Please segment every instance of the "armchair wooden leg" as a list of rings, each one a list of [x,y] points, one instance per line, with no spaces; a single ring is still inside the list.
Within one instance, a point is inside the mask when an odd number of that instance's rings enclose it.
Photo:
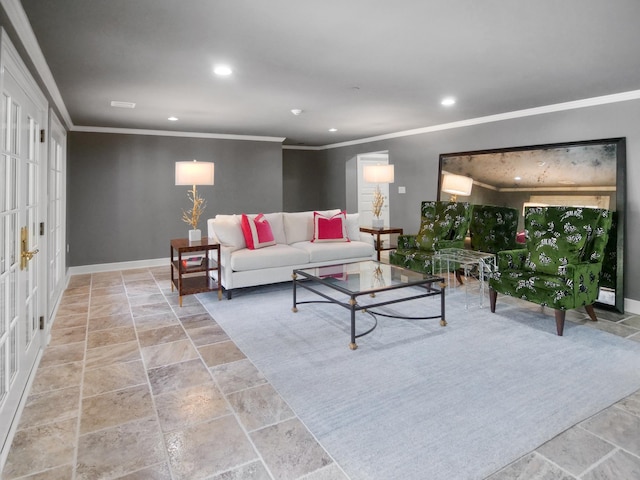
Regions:
[[[495,313],[496,304],[497,296],[497,291],[491,288],[489,289],[490,309],[491,313]]]
[[[593,305],[593,304],[590,305],[584,306],[591,320],[595,322],[596,321],[598,321],[598,319],[597,319]]]
[[[566,311],[564,310],[560,310],[556,309],[555,312],[555,316],[557,331],[557,335],[559,336],[563,336],[563,332],[565,319]]]

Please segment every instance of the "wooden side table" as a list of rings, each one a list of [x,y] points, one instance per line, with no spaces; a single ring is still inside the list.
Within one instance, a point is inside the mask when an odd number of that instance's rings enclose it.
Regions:
[[[220,244],[212,239],[206,237],[198,241],[190,241],[186,238],[176,239],[171,240],[171,282],[172,292],[175,286],[179,294],[179,305],[182,306],[182,297],[186,295],[217,290],[219,301],[222,297],[221,272],[221,261]],[[209,253],[217,250],[217,259],[211,259]],[[215,280],[209,274],[213,271],[217,271],[217,276]],[[189,254],[198,253],[195,261]]]
[[[381,235],[394,234],[403,234],[403,228],[380,227],[382,228],[364,227],[360,227],[360,232],[369,233],[373,236],[376,235],[375,243],[375,247],[377,254],[377,260],[380,261],[380,257],[381,251],[392,250],[398,247],[390,244],[386,247],[383,246],[383,241],[380,239]]]

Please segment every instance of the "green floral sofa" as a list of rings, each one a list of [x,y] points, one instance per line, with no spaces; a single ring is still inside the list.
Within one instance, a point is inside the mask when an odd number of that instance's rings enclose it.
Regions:
[[[421,205],[421,225],[417,235],[400,235],[398,239],[398,248],[390,253],[389,259],[391,264],[398,265],[411,270],[431,274],[433,269],[432,264],[432,258],[435,251],[444,248],[463,248],[470,222],[472,209],[470,203],[456,202],[424,201]]]
[[[597,320],[593,307],[598,295],[600,273],[613,216],[608,210],[571,207],[535,207],[527,209],[525,219],[526,245],[522,248],[499,252],[497,259],[497,271],[490,277],[490,310],[495,313],[497,293],[502,293],[555,309],[557,335],[562,336],[566,310],[584,306],[592,320]]]

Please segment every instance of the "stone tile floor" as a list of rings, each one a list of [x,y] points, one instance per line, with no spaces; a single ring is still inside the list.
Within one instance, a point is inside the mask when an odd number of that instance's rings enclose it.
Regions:
[[[52,329],[52,338],[40,362],[1,479],[168,479],[251,480],[274,479],[339,480],[348,478],[260,373],[219,327],[194,296],[184,298],[180,309],[176,292],[171,292],[167,268],[152,268],[73,276],[63,296]],[[622,480],[640,478],[640,391],[566,431],[495,474],[489,480],[537,479]],[[640,342],[640,316],[600,311],[598,323],[588,322],[583,312],[571,312],[567,319]],[[540,308],[521,301],[522,308]]]

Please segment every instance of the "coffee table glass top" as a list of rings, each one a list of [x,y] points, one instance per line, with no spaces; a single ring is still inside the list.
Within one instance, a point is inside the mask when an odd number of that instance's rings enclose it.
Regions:
[[[422,285],[430,280],[435,282],[442,281],[442,277],[412,271],[395,265],[385,264],[374,261],[364,261],[359,262],[293,270],[294,273],[329,285],[333,288],[348,294],[357,294],[388,290],[413,285]]]

